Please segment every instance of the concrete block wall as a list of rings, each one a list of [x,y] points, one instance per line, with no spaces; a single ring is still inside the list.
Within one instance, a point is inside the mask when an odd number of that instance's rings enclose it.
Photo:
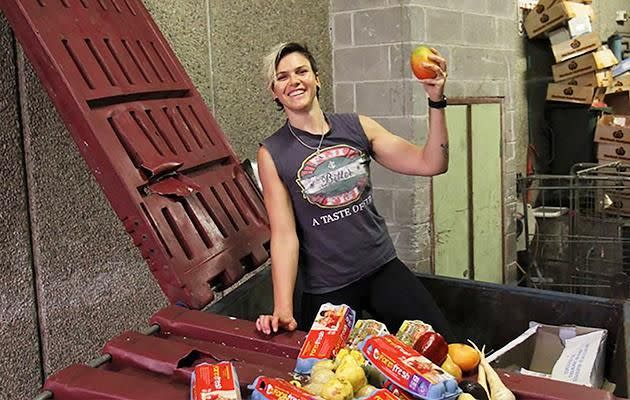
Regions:
[[[449,61],[446,95],[452,98],[497,97],[503,99],[503,153],[505,264],[509,281],[515,270],[515,229],[513,221],[516,204],[515,172],[524,169],[527,140],[527,113],[524,90],[525,59],[522,48],[523,39],[518,32],[516,2],[499,0],[367,0],[361,1],[331,0],[331,15],[335,109],[340,112],[355,112],[373,117],[392,132],[417,143],[424,143],[427,133],[427,109],[424,90],[411,74],[407,59],[413,48],[422,43],[437,48]],[[418,271],[431,272],[433,255],[431,207],[431,179],[410,177],[394,174],[376,165],[373,171],[373,181],[375,185],[375,203],[386,219],[401,259]]]

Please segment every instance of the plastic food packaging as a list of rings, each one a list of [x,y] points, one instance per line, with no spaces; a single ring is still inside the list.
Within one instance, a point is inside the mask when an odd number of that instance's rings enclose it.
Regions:
[[[340,349],[344,347],[349,337],[355,321],[355,311],[346,305],[333,305],[329,303],[325,303],[320,308],[298,356],[295,372],[304,374],[308,374],[316,362],[334,357]]]
[[[317,398],[306,391],[282,379],[259,376],[250,387],[252,390],[251,400],[317,400]]]
[[[415,345],[420,338],[425,333],[429,331],[434,331],[431,325],[418,320],[405,320],[401,325],[396,335],[399,340],[411,347],[415,347]]]
[[[348,341],[348,347],[355,349],[357,349],[359,344],[364,341],[367,337],[372,336],[381,336],[389,333],[385,324],[375,320],[358,320],[354,326],[351,332],[350,337]]]
[[[378,337],[370,337],[361,344],[360,348],[367,360],[395,385],[412,395],[427,400],[444,400],[456,398],[461,392],[455,378],[391,334]]]
[[[221,362],[216,364],[203,363],[196,366],[191,377],[191,383],[190,400],[241,400],[240,388],[235,369],[230,362]]]

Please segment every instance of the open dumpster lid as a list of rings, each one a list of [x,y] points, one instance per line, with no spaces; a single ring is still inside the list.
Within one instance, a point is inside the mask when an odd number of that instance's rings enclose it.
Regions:
[[[187,74],[140,0],[0,0],[0,6],[85,160],[119,218],[146,260],[151,271],[171,303],[181,303],[193,308],[202,308],[214,299],[213,288],[224,288],[236,282],[246,271],[262,264],[268,257],[269,227],[261,198]]]

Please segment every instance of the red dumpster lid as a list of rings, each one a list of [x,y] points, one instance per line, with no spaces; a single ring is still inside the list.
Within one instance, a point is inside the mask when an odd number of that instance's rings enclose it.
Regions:
[[[172,303],[181,303],[194,308],[201,308],[213,300],[213,287],[227,287],[243,276],[247,269],[261,265],[268,257],[269,228],[261,198],[187,74],[140,0],[59,0],[0,0],[0,6],[83,156],[134,243],[140,250],[163,291]]]

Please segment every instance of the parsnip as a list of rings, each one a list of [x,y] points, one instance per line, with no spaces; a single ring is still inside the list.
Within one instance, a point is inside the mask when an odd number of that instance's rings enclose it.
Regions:
[[[480,364],[478,366],[477,383],[478,383],[482,386],[485,391],[487,396],[489,399],[491,398],[488,390],[485,371],[483,367],[482,368]],[[478,351],[480,356],[480,360],[485,357],[485,345],[480,352],[477,348],[477,352]]]
[[[490,391],[490,400],[516,400],[515,395],[504,385],[496,371],[493,369],[487,361],[483,352],[472,342],[470,342],[473,346],[480,354],[479,370],[483,369],[485,374]]]

